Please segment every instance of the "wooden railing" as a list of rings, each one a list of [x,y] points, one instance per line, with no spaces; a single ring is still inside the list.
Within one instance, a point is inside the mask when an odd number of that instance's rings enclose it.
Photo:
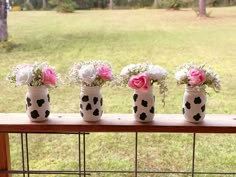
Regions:
[[[187,122],[184,120],[182,115],[178,114],[159,114],[155,115],[154,121],[147,123],[142,123],[136,122],[131,114],[104,114],[100,121],[91,123],[83,121],[79,114],[52,114],[47,122],[37,123],[31,122],[24,113],[0,113],[0,170],[4,171],[8,171],[11,169],[10,158],[9,142],[8,133],[65,133],[88,132],[166,132],[173,133],[171,132],[182,133],[236,133],[236,115],[210,114],[206,115],[205,120],[201,123],[195,124]],[[0,173],[0,177],[11,177],[10,173]]]

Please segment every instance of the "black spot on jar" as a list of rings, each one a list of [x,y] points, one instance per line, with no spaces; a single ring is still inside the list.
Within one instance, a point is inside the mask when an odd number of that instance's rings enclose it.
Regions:
[[[101,98],[100,103],[101,107],[103,104],[103,98]]]
[[[185,104],[186,108],[189,109],[191,108],[191,104],[187,101]]]
[[[138,108],[139,107],[135,106],[133,108],[135,114],[137,112]]]
[[[85,116],[84,115],[82,111],[80,111],[81,117]]]
[[[28,107],[29,107],[33,104],[31,104],[31,100],[28,96],[26,99]]]
[[[205,106],[204,104],[201,108],[202,112],[206,111],[205,110]]]
[[[154,114],[154,107],[152,106],[150,110],[150,113]]]
[[[86,107],[87,112],[88,110],[92,110],[92,107],[90,103],[88,103]]]
[[[82,101],[85,102],[89,101],[89,96],[86,95],[82,97]]]
[[[141,113],[140,115],[140,119],[143,120],[145,120],[147,117],[146,113]]]
[[[37,103],[40,108],[45,102],[45,100],[43,99],[39,99],[41,100],[37,100]]]
[[[186,109],[182,108],[182,113],[185,114],[185,110]]]
[[[133,99],[136,103],[136,101],[138,97],[138,95],[136,94],[133,95]]]
[[[46,110],[45,113],[45,118],[48,118],[49,114],[50,116],[50,111],[48,110]]]
[[[47,94],[48,102],[50,102],[50,96],[51,95]]]
[[[94,106],[98,101],[98,97],[94,97],[93,100]]]
[[[39,115],[37,110],[35,110],[30,113],[32,118],[35,119],[36,119],[40,116]]]
[[[199,121],[201,119],[201,115],[199,113],[193,116],[193,118],[194,120]]]
[[[141,104],[142,106],[147,107],[148,106],[148,102],[144,100],[142,100]]]
[[[201,102],[201,98],[200,97],[196,97],[194,100],[195,105],[196,104],[200,104]]]
[[[93,113],[94,116],[98,116],[99,114],[99,110],[97,109],[95,109]]]

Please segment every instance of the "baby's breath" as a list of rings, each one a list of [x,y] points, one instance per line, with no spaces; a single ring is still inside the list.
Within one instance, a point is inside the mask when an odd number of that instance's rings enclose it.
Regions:
[[[27,66],[33,69],[27,70],[30,72],[27,72],[28,77],[32,77],[32,79],[28,85],[31,86],[39,86],[46,85],[43,82],[42,77],[42,73],[44,69],[44,68],[49,67],[55,70],[53,67],[49,66],[46,62],[38,63],[37,62],[33,64],[21,64],[13,68],[11,73],[8,74],[7,79],[8,80],[13,83],[16,83],[17,79],[17,74],[20,74],[21,69],[25,66]],[[57,81],[59,81],[59,76],[58,74],[56,75]]]
[[[162,101],[164,105],[165,103],[165,97],[168,90],[166,82],[167,76],[167,71],[163,68],[157,65],[147,64],[148,63],[144,63],[142,64],[131,64],[124,67],[121,71],[119,81],[120,79],[120,85],[127,85],[131,77],[139,74],[144,73],[148,74],[150,78],[151,86],[155,84],[159,85],[159,92],[161,96],[162,94]]]
[[[206,80],[197,87],[200,87],[204,88],[207,86],[211,88],[216,92],[219,92],[221,88],[221,85],[219,75],[212,71],[211,68],[205,68],[205,64],[197,65],[195,63],[191,62],[192,63],[185,63],[181,65],[176,69],[175,73],[175,77],[178,85],[183,84],[189,85],[188,73],[191,69],[195,68],[204,72],[206,76]]]
[[[111,71],[111,65],[108,63],[103,61],[97,60],[93,61],[89,61],[77,63],[74,64],[70,70],[69,75],[69,79],[71,83],[77,83],[82,85],[83,86],[93,87],[94,86],[98,86],[102,87],[105,83],[106,84],[112,80],[113,80],[113,75],[112,78],[109,80],[105,80],[101,78],[98,74],[98,69],[103,66],[105,66],[109,68]],[[80,72],[84,71],[84,73],[82,73]],[[84,69],[88,68],[87,69],[87,70]]]

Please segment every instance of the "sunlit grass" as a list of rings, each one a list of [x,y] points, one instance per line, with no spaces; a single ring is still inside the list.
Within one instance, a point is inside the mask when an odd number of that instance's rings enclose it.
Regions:
[[[20,63],[29,63],[37,61],[46,61],[51,65],[55,65],[57,70],[61,73],[62,79],[66,80],[67,73],[74,62],[93,59],[100,59],[108,61],[112,64],[114,72],[118,74],[123,66],[131,63],[148,62],[161,65],[169,71],[169,91],[165,108],[162,107],[157,87],[155,88],[156,100],[156,113],[181,113],[182,98],[184,87],[177,87],[173,75],[175,68],[182,63],[192,61],[209,64],[222,78],[222,91],[218,95],[208,88],[207,113],[235,114],[236,88],[235,76],[236,72],[236,19],[236,7],[229,8],[218,8],[212,9],[212,19],[198,19],[193,11],[189,9],[178,11],[154,10],[125,10],[103,11],[78,11],[73,14],[61,14],[54,12],[10,12],[8,19],[8,28],[11,40],[16,45],[10,52],[0,48],[0,85],[1,89],[0,104],[0,112],[24,112],[24,98],[26,91],[26,87],[17,88],[5,81],[5,77],[12,67]],[[140,134],[138,155],[139,159],[138,168],[142,170],[149,169],[172,171],[171,170],[187,171],[191,170],[192,144],[192,134]],[[87,135],[87,145],[88,169],[110,169],[115,170],[119,169],[126,170],[134,169],[133,163],[134,157],[134,134],[93,134]],[[77,139],[76,135],[37,135],[30,135],[30,157],[32,169],[77,169],[78,165],[76,161],[78,154],[76,145]],[[236,140],[234,135],[197,135],[196,171],[235,171],[236,161]],[[79,86],[71,86],[65,81],[64,85],[50,91],[52,112],[79,112]],[[131,113],[132,96],[132,90],[127,88],[113,88],[103,87],[102,92],[104,99],[104,113]],[[21,168],[20,161],[19,136],[12,135],[11,144],[13,168]],[[123,176],[133,176],[132,174],[122,175],[96,174],[95,176],[109,177]],[[143,175],[141,177],[155,177],[164,175]],[[175,176],[188,176],[186,175],[171,175]]]

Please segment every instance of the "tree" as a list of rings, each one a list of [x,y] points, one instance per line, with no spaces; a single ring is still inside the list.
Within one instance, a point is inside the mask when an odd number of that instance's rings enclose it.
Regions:
[[[154,8],[157,8],[158,6],[158,0],[154,0],[153,5]]]
[[[199,0],[199,16],[202,17],[206,17],[206,0]]]
[[[0,42],[3,41],[7,41],[8,37],[7,28],[7,4],[5,0],[0,0]]]
[[[26,0],[25,5],[24,3],[24,8],[27,10],[33,10],[34,8],[30,0]]]
[[[112,9],[113,9],[113,0],[109,0],[109,8]]]
[[[42,0],[42,9],[46,9],[47,7],[47,1],[46,0]]]

